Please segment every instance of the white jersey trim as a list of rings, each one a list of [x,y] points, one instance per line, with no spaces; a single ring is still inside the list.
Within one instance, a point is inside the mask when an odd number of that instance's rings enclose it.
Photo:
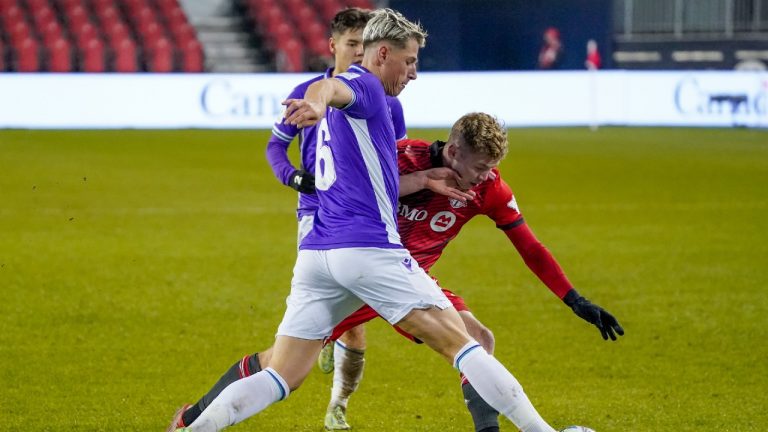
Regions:
[[[276,136],[277,138],[289,143],[293,140],[293,137],[280,131],[275,125],[272,130],[272,134]]]
[[[345,113],[345,117],[354,133],[366,166],[376,199],[380,215],[381,221],[385,224],[389,242],[393,244],[401,244],[393,209],[392,204],[387,194],[384,177],[376,150],[371,139],[366,120],[353,118]]]

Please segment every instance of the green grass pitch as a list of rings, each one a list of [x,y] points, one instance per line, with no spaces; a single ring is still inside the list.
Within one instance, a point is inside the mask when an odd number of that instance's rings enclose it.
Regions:
[[[268,131],[0,131],[0,431],[162,431],[178,404],[195,401],[237,358],[270,345],[283,310],[295,257],[295,194],[275,181],[263,154]],[[627,334],[615,344],[602,341],[597,330],[576,317],[530,273],[504,235],[486,218],[471,222],[432,271],[444,286],[463,295],[477,316],[496,333],[498,358],[516,375],[543,416],[556,427],[582,423],[602,432],[763,431],[768,419],[768,132],[748,130],[639,129],[608,128],[594,132],[584,129],[511,129],[511,150],[500,170],[512,187],[528,223],[584,295],[616,314]],[[366,375],[348,410],[355,431],[471,431],[471,421],[463,406],[457,373],[425,347],[409,344],[381,321],[370,324]],[[314,371],[301,389],[285,401],[232,429],[238,431],[320,431],[331,378]],[[445,130],[410,130],[411,138],[444,139]],[[501,429],[512,432],[513,425],[504,419]]]

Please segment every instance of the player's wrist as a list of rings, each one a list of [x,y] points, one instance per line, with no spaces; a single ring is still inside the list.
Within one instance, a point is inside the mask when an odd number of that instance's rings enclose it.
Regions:
[[[562,299],[564,303],[568,306],[572,308],[583,298],[574,288],[571,288],[565,295]]]

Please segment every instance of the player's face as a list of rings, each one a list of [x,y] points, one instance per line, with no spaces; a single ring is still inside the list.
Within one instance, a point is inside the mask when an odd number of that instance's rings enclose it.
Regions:
[[[493,168],[497,167],[500,161],[497,159],[493,159],[486,155],[474,152],[464,146],[455,145],[451,152],[453,157],[451,159],[449,164],[452,169],[457,172],[459,179],[458,181],[460,189],[467,190],[489,179]]]
[[[345,71],[353,64],[359,64],[362,60],[363,56],[362,29],[350,29],[341,34],[333,34],[329,41],[330,47],[330,51],[335,55],[335,70],[341,72]]]
[[[403,90],[410,80],[414,80],[418,77],[416,67],[418,59],[419,45],[415,39],[409,39],[406,43],[404,49],[390,44],[383,44],[387,49],[386,55],[383,57],[381,69],[381,77],[386,93],[391,96],[397,96]]]

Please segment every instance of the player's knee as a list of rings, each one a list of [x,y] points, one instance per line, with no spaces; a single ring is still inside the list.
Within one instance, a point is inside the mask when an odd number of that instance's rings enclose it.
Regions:
[[[364,350],[366,347],[365,328],[362,324],[358,326],[354,327],[344,333],[340,338],[346,347],[357,350]]]
[[[495,338],[493,332],[489,329],[481,324],[478,328],[476,335],[473,335],[477,341],[488,353],[492,354],[494,350],[495,344]]]

